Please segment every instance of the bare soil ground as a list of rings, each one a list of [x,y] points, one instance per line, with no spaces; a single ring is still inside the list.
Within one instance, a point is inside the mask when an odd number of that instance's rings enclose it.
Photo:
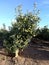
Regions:
[[[24,51],[19,52],[19,56],[17,58],[8,56],[7,57],[6,53],[5,53],[3,48],[1,49],[0,50],[0,65],[49,65],[49,47],[42,45],[38,44],[34,44],[33,42],[29,44],[27,48],[24,49]],[[39,44],[39,39],[38,42]],[[36,41],[37,43],[37,40]],[[44,42],[45,42],[45,41],[44,40]]]

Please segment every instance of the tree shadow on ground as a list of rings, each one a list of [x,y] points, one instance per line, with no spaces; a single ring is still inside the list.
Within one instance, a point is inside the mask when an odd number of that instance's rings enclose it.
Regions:
[[[0,52],[0,54],[8,57],[15,57],[15,53],[11,53],[7,54],[6,52]]]
[[[30,58],[40,60],[49,60],[49,51],[40,49],[38,48],[34,48],[29,46],[21,52],[20,51],[19,55],[26,58]]]

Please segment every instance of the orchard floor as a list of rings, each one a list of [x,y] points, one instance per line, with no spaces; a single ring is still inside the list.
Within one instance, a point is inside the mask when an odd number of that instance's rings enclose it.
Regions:
[[[5,54],[4,49],[0,49],[0,65],[49,65],[49,47],[44,47],[46,46],[41,47],[36,45],[28,45],[28,47],[23,50],[25,51],[20,52],[18,57],[17,58],[8,56]]]

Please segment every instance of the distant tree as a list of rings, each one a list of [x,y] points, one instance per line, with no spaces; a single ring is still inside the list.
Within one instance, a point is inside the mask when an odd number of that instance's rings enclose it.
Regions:
[[[40,39],[47,40],[49,40],[49,28],[48,30],[47,26],[43,26],[45,27],[38,30],[37,28],[36,34],[37,33],[36,37]]]
[[[3,28],[0,29],[0,45],[1,43],[3,47],[4,41],[4,40],[8,38],[7,36],[8,34],[8,30],[6,30],[6,28],[5,24],[3,24]]]

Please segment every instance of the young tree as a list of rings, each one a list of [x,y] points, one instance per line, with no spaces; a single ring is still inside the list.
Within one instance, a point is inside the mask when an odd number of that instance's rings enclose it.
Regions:
[[[37,28],[37,25],[40,19],[41,18],[37,16],[39,15],[37,15],[39,10],[37,12],[35,9],[35,4],[34,7],[34,12],[33,13],[31,12],[25,13],[27,14],[22,14],[22,8],[19,8],[22,6],[18,6],[18,16],[15,18],[16,22],[12,23],[12,27],[11,27],[9,39],[11,40],[6,40],[5,42],[5,46],[6,46],[9,52],[12,52],[10,51],[14,52],[18,49],[19,50],[24,49],[28,44],[33,36],[34,36],[36,28]],[[7,44],[8,44],[8,45],[7,46]]]

